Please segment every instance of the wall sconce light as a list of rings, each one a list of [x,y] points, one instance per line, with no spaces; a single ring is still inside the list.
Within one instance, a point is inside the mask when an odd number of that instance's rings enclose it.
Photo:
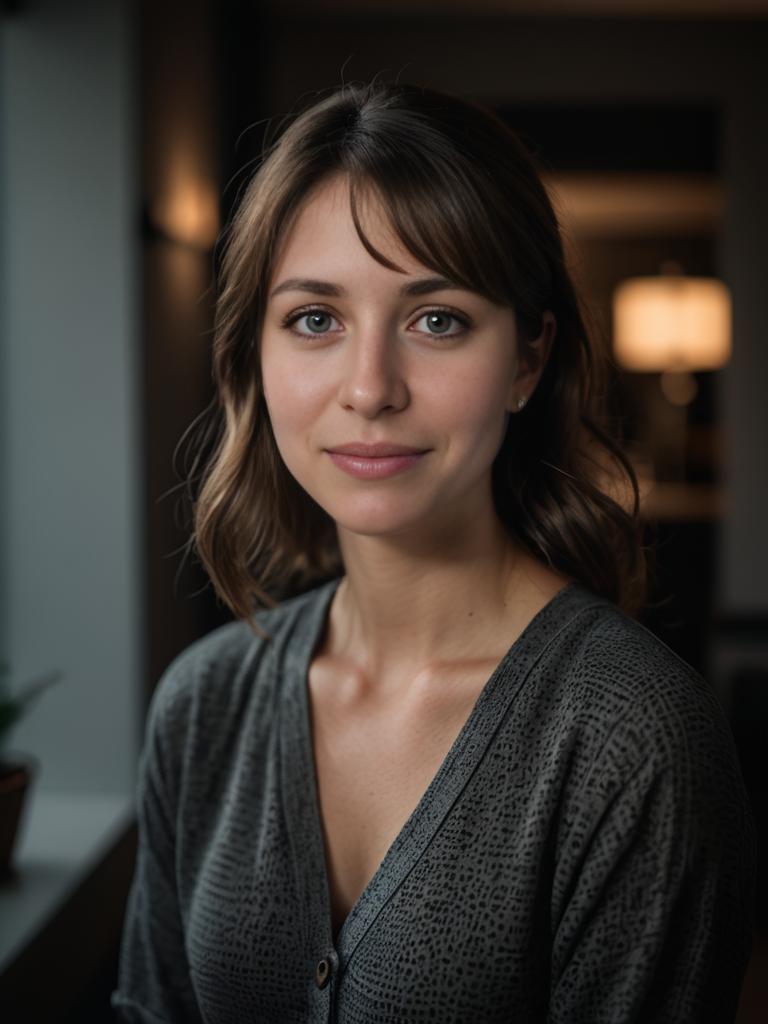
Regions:
[[[150,231],[155,235],[178,244],[189,246],[205,252],[213,247],[219,231],[219,213],[217,192],[213,184],[187,170],[182,166],[173,167],[159,195],[148,205],[147,216]]]

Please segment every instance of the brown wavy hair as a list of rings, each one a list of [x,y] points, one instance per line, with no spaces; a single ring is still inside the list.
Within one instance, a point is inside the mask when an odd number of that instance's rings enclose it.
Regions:
[[[278,248],[312,189],[341,171],[349,182],[351,210],[362,244],[382,265],[401,270],[374,248],[363,232],[358,213],[363,195],[377,197],[404,247],[425,266],[494,302],[514,309],[521,346],[540,335],[543,311],[553,311],[558,328],[546,366],[524,411],[510,415],[507,431],[492,470],[495,510],[515,541],[536,558],[613,601],[628,614],[636,614],[646,599],[648,569],[635,473],[618,437],[609,428],[605,400],[608,360],[585,326],[587,316],[566,265],[559,223],[533,157],[516,134],[490,109],[419,86],[378,83],[342,85],[287,119],[265,145],[262,159],[222,237],[213,347],[215,396],[200,434],[191,441],[194,458],[187,481],[194,525],[190,540],[217,593],[234,614],[251,622],[255,609],[343,572],[334,522],[291,476],[278,453],[262,392],[259,363],[259,343],[268,287]]]

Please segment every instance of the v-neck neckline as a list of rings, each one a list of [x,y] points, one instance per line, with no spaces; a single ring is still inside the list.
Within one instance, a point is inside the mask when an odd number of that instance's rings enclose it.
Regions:
[[[329,946],[337,951],[343,966],[371,924],[420,857],[480,761],[503,716],[534,663],[560,631],[549,628],[556,617],[562,629],[579,611],[606,602],[574,580],[564,586],[537,612],[513,642],[488,677],[456,737],[424,792],[358,897],[334,939],[329,876],[315,762],[308,675],[311,663],[326,627],[331,601],[343,576],[318,587],[302,628],[301,643],[292,652],[285,692],[290,713],[289,732],[281,744],[283,752],[281,771],[294,784],[287,788],[294,861],[297,866],[297,882],[310,909],[310,929],[320,928]]]

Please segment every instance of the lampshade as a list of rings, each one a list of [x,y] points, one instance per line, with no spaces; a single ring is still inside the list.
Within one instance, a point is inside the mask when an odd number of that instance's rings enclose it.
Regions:
[[[648,372],[683,371],[692,372],[717,369],[728,361],[731,349],[731,303],[729,290],[724,283],[716,279],[689,276],[675,273],[627,279],[615,289],[613,300],[613,336],[614,354],[619,365],[626,370]]]

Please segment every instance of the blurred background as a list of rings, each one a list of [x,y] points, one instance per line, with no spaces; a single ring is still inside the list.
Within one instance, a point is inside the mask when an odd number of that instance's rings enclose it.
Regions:
[[[659,552],[646,625],[713,682],[729,715],[763,843],[768,739],[768,344],[768,188],[768,0],[328,0],[324,2],[3,0],[0,81],[0,662],[7,663],[6,698],[34,678],[58,670],[63,677],[20,718],[1,760],[28,766],[26,795],[0,781],[0,842],[14,815],[19,827],[11,865],[0,882],[0,1011],[5,1021],[106,1022],[135,844],[132,803],[147,700],[164,667],[189,642],[228,619],[196,565],[181,557],[188,527],[178,503],[182,467],[173,455],[184,432],[209,403],[214,242],[257,158],[267,127],[341,81],[400,78],[484,102],[502,114],[535,154],[561,220],[568,257],[599,337],[613,355],[610,404],[641,478],[644,520]],[[768,1020],[766,880],[762,851],[754,953],[742,995],[739,1024]]]

